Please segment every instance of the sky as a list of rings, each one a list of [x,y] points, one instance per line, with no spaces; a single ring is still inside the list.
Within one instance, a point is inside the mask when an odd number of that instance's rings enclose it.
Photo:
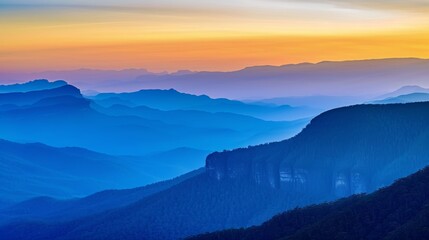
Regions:
[[[327,60],[346,60],[403,57],[429,58],[429,0],[307,0],[124,0],[120,1],[106,0],[0,0],[0,72],[62,70],[84,68],[107,69],[143,68],[153,71],[175,71],[183,69],[195,70],[226,71],[257,65],[278,65],[303,62],[317,62]]]

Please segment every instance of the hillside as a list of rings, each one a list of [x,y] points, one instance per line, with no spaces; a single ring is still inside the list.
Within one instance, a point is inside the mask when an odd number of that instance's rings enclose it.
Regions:
[[[155,183],[141,187],[129,189],[115,190],[105,190],[82,198],[62,199],[58,199],[50,197],[37,197],[4,208],[0,208],[0,225],[12,221],[17,221],[20,219],[45,221],[49,222],[54,221],[74,219],[102,212],[108,210],[125,206],[149,196],[165,190],[177,184],[202,173],[204,169],[199,169],[172,179]]]
[[[282,189],[301,189],[315,193],[328,193],[333,196],[341,197],[355,193],[372,191],[389,184],[395,179],[406,176],[426,165],[429,152],[425,146],[429,139],[429,129],[425,123],[429,118],[429,103],[413,103],[409,104],[375,105],[359,105],[335,109],[324,113],[314,118],[308,126],[297,136],[282,142],[264,145],[246,149],[239,149],[228,152],[210,154],[206,166],[210,175],[218,179],[247,179],[251,182]]]
[[[37,143],[21,144],[3,140],[0,140],[0,165],[2,170],[0,173],[0,197],[3,201],[7,200],[13,202],[25,200],[32,197],[41,196],[48,196],[62,198],[70,198],[83,196],[106,189],[123,188],[128,188],[155,181],[153,177],[161,175],[150,171],[150,168],[145,168],[145,162],[134,162],[124,157],[112,156],[95,152],[80,148],[57,148]],[[170,170],[166,167],[166,171]]]
[[[416,239],[427,239],[429,235],[427,228],[429,224],[428,214],[429,194],[429,167],[410,176],[399,180],[392,185],[368,195],[357,195],[334,202],[293,210],[278,215],[260,226],[244,229],[228,230],[187,238],[191,240],[257,240],[262,239],[271,240],[338,239],[378,239]]]
[[[139,239],[143,236],[147,239],[175,239],[210,231],[250,226],[260,224],[280,212],[301,206],[328,201],[358,193],[372,192],[420,169],[429,164],[429,151],[426,146],[429,139],[429,103],[414,103],[410,104],[378,105],[360,105],[331,110],[318,116],[297,136],[285,141],[212,154],[207,158],[206,173],[189,179],[171,188],[124,207],[73,221],[47,225],[43,222],[23,222],[19,224],[6,226],[0,230],[0,234],[12,236],[18,232],[27,232],[20,239],[92,239]]]

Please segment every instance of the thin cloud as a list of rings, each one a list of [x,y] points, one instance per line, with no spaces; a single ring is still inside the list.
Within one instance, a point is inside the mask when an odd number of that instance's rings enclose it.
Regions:
[[[75,9],[88,10],[101,11],[122,12],[142,14],[167,15],[216,15],[216,16],[229,14],[230,15],[235,12],[231,9],[231,10],[223,8],[211,8],[183,6],[179,5],[171,6],[149,4],[127,5],[108,5],[75,4],[25,4],[3,3],[0,0],[0,11],[26,11],[49,10],[71,10]]]
[[[328,4],[342,7],[351,8],[363,8],[367,9],[388,10],[407,11],[411,11],[420,12],[429,10],[429,0],[405,0],[407,1],[401,0],[368,0],[310,0],[306,2]],[[296,0],[272,0],[274,1],[279,1],[287,3],[288,2],[301,2]]]

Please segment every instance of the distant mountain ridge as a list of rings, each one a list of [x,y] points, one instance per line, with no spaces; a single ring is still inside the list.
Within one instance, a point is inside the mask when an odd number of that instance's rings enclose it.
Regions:
[[[149,89],[151,90],[141,90],[136,92],[120,93],[102,93],[95,96],[91,97],[96,103],[106,107],[117,105],[124,105],[132,107],[141,106],[141,105],[166,111],[177,110],[196,110],[214,113],[219,112],[226,112],[251,116],[265,120],[294,120],[309,117],[318,113],[318,110],[302,107],[292,107],[287,105],[277,106],[264,106],[232,100],[222,98],[216,99],[211,98],[205,95],[194,95],[179,92],[173,89],[165,90]]]
[[[412,93],[384,99],[382,100],[373,101],[372,103],[379,104],[383,104],[402,103],[421,102],[429,101],[429,93],[415,92],[416,93]]]
[[[144,183],[152,181],[150,173],[145,173],[145,169],[136,169],[137,164],[131,164],[124,158],[111,156],[94,152],[79,148],[56,148],[37,143],[21,144],[3,140],[0,140],[0,163],[2,170],[0,173],[0,198],[4,200],[15,201],[20,201],[37,196],[52,196],[62,198],[69,198],[87,195],[94,192],[109,188],[124,188],[134,186],[138,182]]]
[[[398,88],[405,85],[418,85],[427,87],[427,77],[429,73],[429,60],[413,58],[393,58],[391,59],[380,59],[345,61],[327,61],[316,63],[289,64],[281,66],[260,66],[250,67],[235,71],[223,72],[202,72],[156,73],[149,73],[142,68],[140,72],[133,70],[114,71],[110,70],[101,71],[86,69],[70,71],[62,71],[28,74],[18,73],[4,74],[0,77],[0,81],[23,81],[36,78],[59,79],[66,79],[72,84],[83,90],[93,90],[101,92],[124,91],[128,92],[143,89],[168,89],[173,88],[179,91],[198,95],[205,94],[215,98],[244,99],[266,99],[295,96],[312,96],[316,95],[333,96],[365,96],[364,102],[382,94],[387,89]]]
[[[105,190],[82,198],[62,199],[57,199],[49,197],[38,197],[4,208],[0,208],[0,225],[12,221],[17,221],[23,219],[57,221],[67,219],[69,220],[94,214],[128,205],[139,200],[167,189],[177,184],[202,173],[203,168],[190,172],[170,180],[163,181],[137,188],[117,190]]]
[[[429,60],[423,59],[403,58],[405,59],[384,59],[329,62],[294,64],[290,64],[282,66],[267,66],[251,67],[236,71],[226,72],[199,72],[182,76],[162,75],[157,76],[147,75],[137,78],[141,83],[134,81],[133,85],[139,85],[146,89],[153,88],[158,88],[162,89],[173,88],[179,91],[197,94],[205,93],[213,97],[223,97],[235,99],[261,99],[291,96],[310,96],[314,95],[337,96],[341,95],[352,96],[365,96],[369,98],[379,95],[387,89],[411,84],[427,86],[427,76],[429,72]]]
[[[65,199],[85,196],[106,189],[124,189],[143,185],[168,179],[201,167],[208,152],[195,149],[180,148],[165,152],[161,152],[143,156],[114,156],[91,151],[78,147],[57,148],[38,143],[16,143],[0,139],[0,165],[2,169],[0,173],[0,201],[7,203],[14,203],[38,196],[42,196]]]
[[[429,89],[421,87],[416,85],[412,86],[408,85],[409,86],[404,86],[392,92],[379,96],[378,99],[380,100],[397,97],[399,96],[412,94],[415,93],[429,93]]]
[[[7,85],[0,85],[0,93],[22,92],[25,92],[43,90],[50,89],[60,87],[67,85],[67,82],[60,80],[50,82],[46,79],[38,79],[32,81]]]
[[[0,105],[12,104],[21,106],[33,104],[43,99],[52,97],[67,96],[72,96],[77,98],[81,98],[82,96],[79,89],[73,86],[69,85],[65,85],[55,88],[39,90],[35,91],[23,92],[16,92],[0,93]]]

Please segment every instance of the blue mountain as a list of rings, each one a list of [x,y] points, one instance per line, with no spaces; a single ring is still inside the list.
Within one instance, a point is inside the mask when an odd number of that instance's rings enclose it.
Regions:
[[[18,142],[42,142],[56,147],[73,146],[82,147],[99,152],[114,154],[141,155],[154,152],[165,151],[181,147],[209,150],[216,150],[226,148],[230,148],[280,139],[295,133],[307,121],[287,122],[270,122],[236,114],[218,113],[209,113],[202,111],[163,111],[142,106],[134,108],[123,106],[113,106],[109,108],[99,107],[81,95],[79,89],[68,84],[59,88],[22,93],[12,93],[0,94],[0,123],[10,127],[0,130],[0,137]]]
[[[51,82],[45,79],[39,79],[35,80],[23,83],[19,83],[7,85],[0,85],[0,93],[24,92],[36,91],[49,89],[61,87],[67,85],[67,82],[60,80],[56,80],[58,81]]]
[[[380,100],[392,98],[397,97],[403,95],[407,95],[415,93],[429,93],[429,89],[421,87],[417,85],[407,85],[409,86],[404,86],[392,92],[387,93],[378,97],[377,99]]]
[[[382,187],[390,185],[397,179],[411,174],[428,165],[429,153],[427,146],[429,139],[429,103],[419,103],[383,105],[359,105],[331,110],[318,116],[297,136],[284,141],[211,154],[206,159],[206,171],[165,190],[141,199],[129,205],[86,217],[53,224],[49,220],[27,221],[6,225],[0,229],[0,235],[18,239],[180,239],[188,236],[211,231],[252,226],[264,222],[280,212],[301,206],[333,200],[355,194],[375,191]],[[391,202],[386,202],[386,206],[393,206]]]
[[[316,112],[316,110],[300,107],[292,107],[287,105],[277,106],[266,106],[255,104],[248,104],[235,100],[231,100],[223,98],[215,99],[209,97],[205,95],[195,95],[182,93],[172,89],[168,90],[141,90],[136,92],[124,93],[105,93],[99,94],[91,98],[98,104],[105,107],[109,107],[117,104],[131,107],[142,106],[168,111],[169,110],[196,110],[214,113],[221,112],[226,112],[250,116],[267,120],[294,120],[313,116]]]
[[[429,101],[429,93],[415,92],[417,93],[412,93],[404,95],[400,95],[395,97],[392,97],[380,100],[374,101],[371,103],[378,104],[383,104],[402,103],[421,102]]]
[[[138,116],[146,119],[157,120],[170,124],[190,126],[206,128],[217,128],[232,129],[242,131],[253,131],[256,129],[264,129],[268,131],[270,128],[284,126],[288,125],[292,126],[293,122],[270,122],[244,115],[226,112],[210,112],[199,110],[169,110],[165,111],[143,106],[131,107],[124,105],[116,104],[106,108],[98,106],[94,103],[93,108],[102,113],[114,116]]]
[[[132,164],[132,161],[122,157],[116,157],[98,153],[79,148],[55,148],[43,144],[35,143],[21,144],[3,140],[0,140],[0,163],[1,167],[0,176],[0,198],[4,201],[20,201],[37,196],[50,196],[62,198],[67,198],[83,196],[105,189],[120,188],[126,188],[154,181],[152,173],[143,168],[138,169],[144,164]]]
[[[50,197],[37,197],[6,207],[0,208],[0,223],[14,222],[22,219],[38,221],[54,221],[75,219],[128,205],[147,197],[165,190],[205,171],[201,168],[172,179],[170,180],[162,181],[142,187],[118,190],[105,190],[82,198],[62,199],[58,199]]]
[[[138,186],[171,178],[203,166],[206,155],[213,150],[238,147],[282,138],[295,134],[307,121],[285,122],[272,122],[232,113],[214,113],[191,110],[164,111],[143,106],[131,107],[116,105],[106,108],[99,106],[81,95],[80,90],[70,84],[56,88],[36,91],[0,94],[0,124],[7,127],[0,129],[0,138],[18,143],[39,142],[60,149],[70,146],[84,148],[121,162],[121,166],[132,170],[132,173],[126,174],[118,170],[118,177],[112,172],[112,181],[104,181],[108,174],[101,176],[94,174],[90,180],[101,184],[87,183],[85,188],[79,189],[78,179],[89,178],[89,175],[78,175],[91,170],[92,165],[81,164],[82,172],[68,173],[71,177],[67,187],[54,180],[65,178],[61,174],[61,169],[52,170],[54,175],[43,180],[33,180],[26,189],[23,179],[43,178],[43,172],[33,171],[28,167],[14,165],[13,161],[20,159],[30,166],[35,160],[34,167],[42,169],[50,169],[51,165],[39,166],[33,156],[18,156],[4,159],[5,168],[17,174],[5,174],[0,180],[0,186],[13,187],[8,183],[16,181],[16,191],[5,189],[0,202],[4,205],[11,201],[21,200],[40,195],[63,198],[84,195],[107,188],[121,188]],[[87,159],[84,150],[81,157],[75,153],[74,158]],[[50,157],[40,154],[40,159],[45,159]],[[66,162],[72,159],[63,157]],[[20,148],[24,153],[26,148]],[[135,177],[130,179],[127,175]]]
[[[0,105],[13,105],[22,106],[34,104],[43,99],[48,98],[63,96],[70,96],[78,98],[82,98],[80,90],[73,86],[69,85],[66,85],[56,88],[42,90],[25,92],[20,92],[4,93],[0,94]]]

